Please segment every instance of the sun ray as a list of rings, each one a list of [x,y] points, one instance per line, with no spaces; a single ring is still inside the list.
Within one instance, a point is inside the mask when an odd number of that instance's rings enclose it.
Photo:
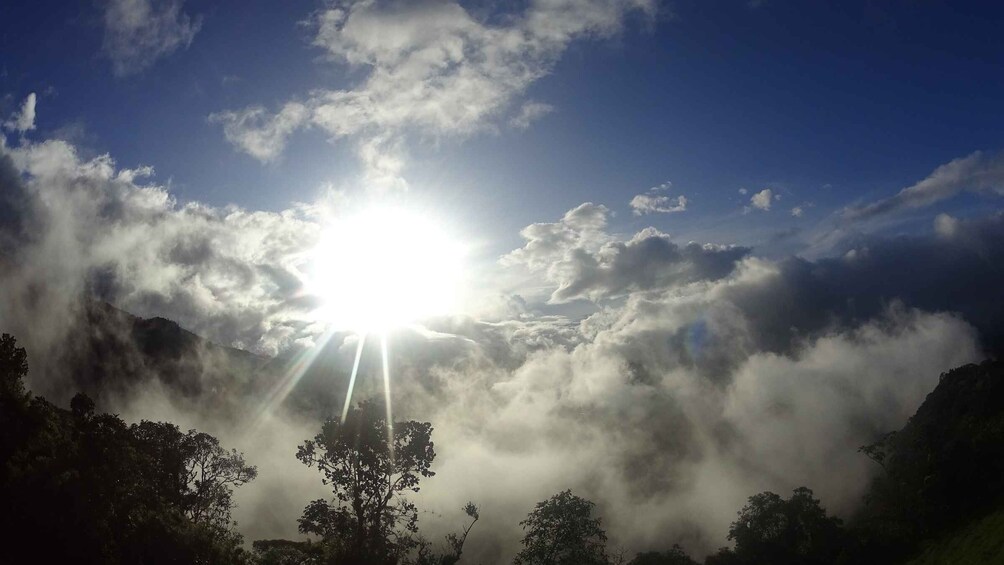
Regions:
[[[394,437],[392,408],[391,399],[391,390],[387,338],[386,333],[381,333],[381,351],[383,374],[386,415],[386,420],[388,439],[388,448],[390,456],[392,464],[394,460],[394,445],[393,441]]]
[[[341,423],[344,424],[346,420],[350,406],[363,350],[367,335],[366,333],[360,333],[352,369],[341,416]]]
[[[330,328],[319,337],[314,346],[299,353],[289,367],[267,394],[253,422],[251,429],[257,429],[271,413],[278,406],[284,401],[301,378],[312,365],[318,356],[333,336],[335,332],[334,328]]]

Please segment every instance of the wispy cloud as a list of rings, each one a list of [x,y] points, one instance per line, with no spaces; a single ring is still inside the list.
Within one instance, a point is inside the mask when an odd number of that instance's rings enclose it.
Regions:
[[[527,101],[521,107],[518,113],[510,119],[510,125],[518,129],[528,129],[532,123],[554,111],[553,105],[535,101]]]
[[[27,95],[19,110],[13,113],[8,120],[3,123],[3,127],[8,130],[22,134],[35,129],[36,105],[36,94],[33,92]]]
[[[303,103],[308,112],[291,121],[287,105],[271,115],[258,107],[216,114],[215,121],[223,124],[227,137],[239,148],[264,161],[279,155],[290,132],[298,127],[317,126],[335,138],[355,137],[365,165],[379,161],[371,152],[393,153],[401,148],[399,138],[413,131],[423,136],[468,135],[494,126],[531,84],[548,74],[571,42],[588,37],[608,37],[619,32],[630,12],[655,13],[655,0],[564,0],[559,2],[535,1],[500,24],[481,22],[456,1],[383,3],[367,1],[336,2],[310,19],[316,31],[313,44],[325,51],[331,60],[367,70],[358,86],[342,90],[318,89],[310,92]],[[528,102],[510,120],[518,128],[545,114],[550,108],[541,102]],[[268,139],[267,150],[248,140]]]
[[[183,11],[184,0],[108,0],[104,5],[103,22],[104,26],[103,53],[111,60],[114,74],[118,76],[125,76],[143,71],[159,59],[170,55],[178,50],[187,48],[201,28],[201,17],[192,17]]]
[[[894,196],[874,202],[844,209],[841,216],[851,222],[868,220],[910,209],[925,207],[952,197],[962,192],[966,191],[1004,196],[1004,153],[989,154],[978,151],[964,157],[958,158],[936,168],[929,176],[913,185],[901,190]]]

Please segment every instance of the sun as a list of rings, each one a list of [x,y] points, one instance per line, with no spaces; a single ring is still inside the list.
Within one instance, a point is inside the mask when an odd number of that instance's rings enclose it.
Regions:
[[[364,333],[379,332],[410,324],[430,316],[450,313],[457,306],[463,247],[455,237],[451,237],[430,217],[400,208],[371,208],[355,215],[334,220],[323,233],[312,257],[313,271],[308,290],[322,299],[323,303],[318,314],[336,328]]]

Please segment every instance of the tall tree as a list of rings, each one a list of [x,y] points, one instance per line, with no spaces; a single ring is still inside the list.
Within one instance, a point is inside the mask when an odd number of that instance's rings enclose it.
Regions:
[[[722,550],[711,563],[770,563],[776,565],[821,565],[834,563],[844,550],[846,539],[840,519],[828,516],[809,488],[801,487],[794,490],[791,498],[785,499],[772,492],[764,492],[751,496],[747,504],[739,511],[737,520],[731,524],[728,538],[736,543],[734,551]]]
[[[368,401],[349,413],[344,423],[336,420],[327,420],[319,434],[299,447],[297,457],[305,464],[319,469],[334,495],[333,501],[319,499],[309,503],[299,521],[299,528],[302,533],[320,536],[328,547],[332,559],[355,563],[394,563],[417,545],[417,508],[404,496],[408,492],[418,492],[420,479],[435,475],[429,468],[435,456],[431,424],[414,421],[397,422],[389,426],[381,406]]]
[[[256,467],[246,464],[242,454],[234,450],[228,451],[221,446],[218,439],[208,434],[194,430],[182,433],[178,427],[169,423],[144,421],[133,427],[134,434],[143,442],[144,449],[161,461],[165,463],[158,471],[161,479],[169,484],[176,503],[193,522],[228,527],[231,522],[231,512],[233,508],[233,490],[255,479],[257,475]]]
[[[606,552],[606,535],[601,526],[601,519],[591,516],[595,503],[572,494],[570,490],[565,490],[538,504],[525,520],[520,523],[526,533],[522,542],[524,547],[515,558],[515,565],[606,565],[609,561]]]

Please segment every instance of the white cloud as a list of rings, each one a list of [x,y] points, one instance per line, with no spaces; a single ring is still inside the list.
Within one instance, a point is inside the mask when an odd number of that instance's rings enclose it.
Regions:
[[[799,206],[798,206],[791,208],[791,215],[794,217],[801,217],[804,215],[804,211],[803,207]]]
[[[610,240],[610,236],[604,231],[610,210],[604,206],[586,202],[567,212],[557,223],[538,223],[525,227],[519,234],[528,241],[524,246],[504,256],[500,261],[505,265],[524,265],[533,270],[551,270],[557,268],[557,263],[566,259],[571,250],[578,249],[589,251],[597,250],[601,245]]]
[[[683,194],[674,198],[666,196],[657,196],[649,194],[642,194],[634,196],[630,203],[634,215],[639,216],[654,213],[673,213],[686,211],[688,200]]]
[[[545,116],[553,111],[554,107],[548,104],[535,101],[527,101],[521,107],[519,113],[510,120],[510,125],[518,129],[527,129],[534,122]]]
[[[1004,196],[1004,153],[990,154],[978,151],[964,157],[955,159],[935,169],[929,176],[913,185],[901,190],[894,196],[865,205],[846,208],[843,212],[844,219],[854,221],[861,221],[904,210],[923,207],[945,200],[965,191]]]
[[[668,180],[660,184],[652,187],[645,193],[637,195],[633,197],[629,204],[632,209],[635,216],[639,216],[654,213],[673,213],[685,211],[688,203],[688,199],[684,195],[680,195],[674,198],[659,194],[672,189],[672,182]]]
[[[296,339],[310,334],[307,325],[310,297],[298,298],[305,251],[309,250],[319,230],[310,208],[303,206],[277,213],[248,211],[236,207],[214,208],[194,202],[180,206],[164,186],[142,181],[153,174],[153,168],[119,169],[109,155],[83,160],[73,146],[61,141],[50,140],[6,150],[0,157],[9,161],[24,179],[22,187],[8,187],[26,199],[27,207],[20,219],[29,238],[15,245],[9,259],[19,267],[7,269],[0,283],[5,289],[2,311],[8,324],[22,317],[14,314],[31,302],[26,293],[32,293],[55,311],[74,312],[73,304],[88,288],[103,299],[136,314],[166,316],[217,342],[272,354]],[[23,322],[34,315],[25,312]]]
[[[33,92],[28,94],[19,110],[13,113],[7,121],[3,123],[3,128],[22,134],[35,129],[36,105],[36,94]]]
[[[743,195],[747,195],[748,194],[748,190],[745,188],[739,188],[738,190],[739,194]]]
[[[773,193],[770,188],[766,188],[752,195],[750,200],[750,204],[753,208],[765,211],[770,211],[773,198]]]
[[[550,297],[550,303],[562,303],[580,299],[598,301],[627,294],[637,290],[662,289],[698,281],[719,279],[729,274],[737,261],[749,252],[748,248],[691,243],[681,246],[672,242],[667,235],[651,228],[640,231],[627,241],[620,241],[604,231],[608,210],[604,207],[586,203],[568,212],[558,223],[533,224],[520,232],[527,244],[500,259],[504,266],[524,266],[532,272],[542,273],[546,281],[556,286]]]
[[[944,213],[935,216],[934,225],[935,233],[943,237],[953,237],[959,232],[960,226],[960,221],[956,218]]]
[[[103,52],[111,60],[114,74],[121,76],[137,73],[149,67],[157,60],[189,46],[201,27],[201,17],[193,18],[183,11],[184,0],[107,0],[104,7],[103,21],[104,27]]]
[[[309,118],[309,110],[302,104],[290,101],[278,113],[269,115],[263,107],[257,106],[235,112],[231,111],[212,114],[209,118],[211,122],[223,124],[224,134],[227,140],[242,151],[263,162],[268,162],[278,157],[284,148],[289,135],[306,124]]]
[[[314,89],[304,103],[309,110],[309,118],[286,123],[297,127],[318,126],[335,138],[360,137],[360,153],[374,148],[400,148],[393,140],[413,131],[423,136],[465,135],[491,127],[503,113],[535,81],[548,74],[571,42],[588,37],[606,37],[618,33],[631,12],[655,13],[655,0],[537,0],[499,24],[480,21],[458,3],[450,1],[383,3],[369,1],[337,2],[316,14],[312,19],[317,31],[313,44],[325,50],[331,59],[365,69],[361,83],[345,90]],[[245,152],[254,145],[240,142],[249,137],[268,137],[268,150],[257,153],[272,158],[281,150],[289,130],[271,125],[274,118],[260,113],[259,107],[251,107],[255,120],[242,120],[249,110],[217,114],[217,121],[224,124],[227,137]],[[517,127],[543,115],[546,106],[531,102],[522,107],[514,122]],[[270,135],[273,130],[284,131],[285,135]],[[391,158],[400,160],[400,154],[392,153]]]

